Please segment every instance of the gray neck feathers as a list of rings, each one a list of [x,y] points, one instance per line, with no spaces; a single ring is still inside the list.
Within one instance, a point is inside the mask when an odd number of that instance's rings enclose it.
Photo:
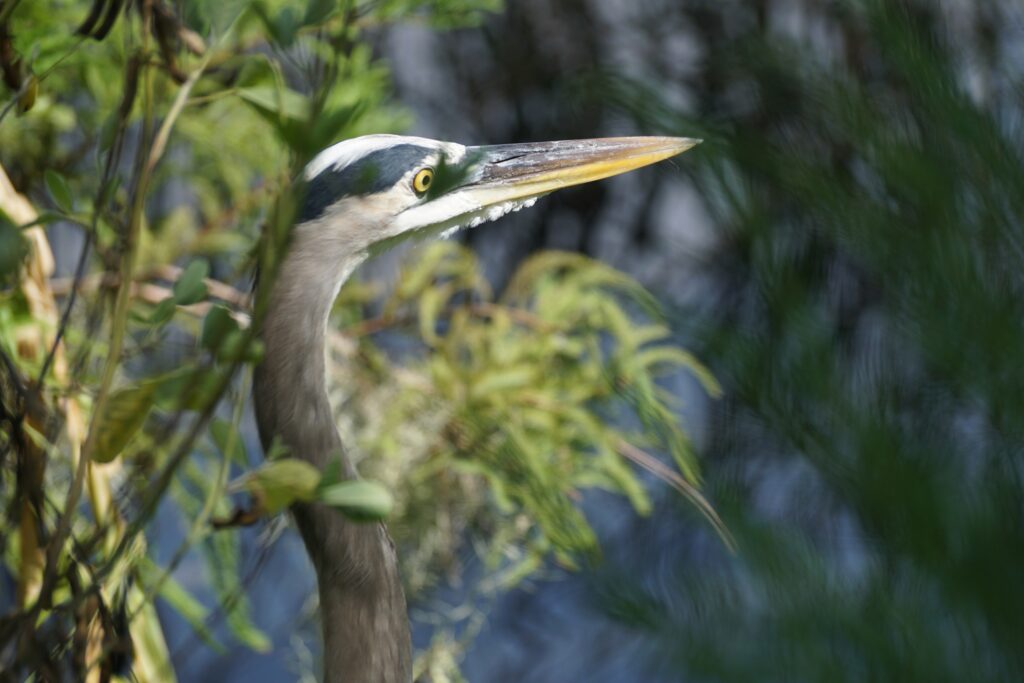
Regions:
[[[281,266],[261,330],[265,351],[264,359],[256,370],[255,392],[258,421],[264,448],[268,449],[275,438],[291,449],[293,457],[305,459],[322,468],[334,457],[343,457],[341,442],[336,429],[327,396],[325,342],[329,314],[340,286],[363,258],[357,257],[330,266],[326,271],[314,249],[298,240]]]
[[[341,284],[365,258],[365,253],[348,251],[330,239],[331,229],[307,223],[296,227],[295,239],[273,285],[269,309],[260,329],[266,352],[254,375],[254,402],[259,430],[265,453],[276,439],[289,449],[291,457],[301,458],[322,469],[332,458],[340,457],[347,477],[355,477],[355,470],[346,454],[335,426],[327,395],[325,345],[328,316]],[[411,648],[407,614],[394,548],[383,524],[352,522],[336,511],[318,504],[302,504],[293,507],[295,519],[318,576],[324,639],[324,680],[328,683],[409,683],[411,679]]]

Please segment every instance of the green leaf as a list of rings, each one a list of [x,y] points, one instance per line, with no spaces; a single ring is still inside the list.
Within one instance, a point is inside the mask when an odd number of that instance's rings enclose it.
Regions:
[[[368,104],[362,101],[357,101],[351,105],[326,108],[315,117],[311,127],[304,122],[299,122],[284,131],[285,139],[294,149],[311,154],[319,151],[338,139],[362,116],[367,112]]]
[[[284,445],[279,436],[275,436],[273,439],[269,449],[266,449],[264,456],[267,462],[286,458],[290,452],[287,446]],[[330,469],[330,464],[327,468]]]
[[[23,262],[29,252],[29,246],[20,230],[0,215],[0,282],[12,281],[17,275]]]
[[[347,516],[353,519],[364,521],[382,519],[389,514],[393,506],[393,499],[389,491],[379,483],[361,480],[351,480],[324,487],[318,491],[318,499],[325,504],[340,510]]]
[[[223,419],[217,418],[210,423],[210,433],[213,440],[222,455],[229,458],[234,463],[242,467],[248,467],[248,462],[242,437],[235,425]]]
[[[489,494],[493,497],[495,505],[502,514],[511,515],[516,511],[516,506],[507,489],[506,481],[500,474],[489,468],[483,463],[463,458],[457,458],[451,461],[452,468],[456,471],[468,474],[481,476],[487,479]]]
[[[155,389],[155,385],[148,383],[116,390],[109,397],[102,413],[98,418],[95,427],[98,435],[92,457],[94,461],[102,463],[110,462],[117,457],[144,423],[153,404]]]
[[[285,458],[268,462],[243,477],[237,485],[250,493],[265,512],[269,514],[275,514],[295,502],[310,501],[316,497],[320,476],[319,470],[309,463],[291,458]]]
[[[481,374],[473,383],[470,390],[470,396],[474,398],[484,398],[492,394],[499,393],[530,386],[537,376],[537,369],[535,364],[524,364],[519,366],[488,370]]]
[[[264,653],[270,652],[272,648],[272,642],[266,634],[252,622],[247,609],[243,611],[240,607],[236,607],[229,612],[227,620],[228,625],[235,637],[244,645],[255,652]],[[239,601],[239,605],[246,604]]]
[[[44,181],[51,199],[55,202],[60,209],[66,213],[70,213],[73,208],[73,197],[65,179],[58,173],[52,170],[46,170],[44,176]]]
[[[224,34],[246,8],[250,6],[252,0],[219,0],[215,2],[205,2],[191,3],[190,6],[194,8],[200,20],[198,25],[202,28],[212,30],[215,35]]]
[[[309,0],[302,22],[304,26],[318,25],[322,23],[336,12],[338,8],[338,3],[334,0]]]
[[[119,128],[119,116],[117,112],[112,112],[106,118],[101,126],[100,131],[97,151],[101,154],[107,152],[113,144]]]
[[[200,345],[213,352],[219,360],[230,362],[237,361],[256,363],[263,357],[263,341],[253,337],[250,332],[241,329],[238,323],[224,306],[213,306],[203,321],[200,336]]]
[[[320,481],[317,488],[318,492],[327,487],[341,482],[344,475],[341,458],[336,456],[326,466],[323,470]]]
[[[146,380],[147,385],[153,385],[155,402],[160,407],[167,410],[202,410],[213,397],[221,378],[218,372],[213,369],[186,366],[163,375]]]
[[[276,79],[274,85],[263,85],[241,88],[237,91],[240,98],[248,104],[273,127],[281,140],[294,150],[306,155],[312,155],[339,137],[351,124],[366,112],[366,102],[357,101],[349,105],[325,107],[314,116],[310,98],[296,91],[286,88]]]
[[[204,318],[201,329],[200,342],[204,348],[215,351],[220,348],[230,333],[239,331],[239,327],[226,307],[219,305],[214,305]]]
[[[207,296],[208,290],[204,280],[209,274],[209,265],[205,260],[199,259],[191,262],[180,275],[173,287],[174,300],[179,305],[189,305],[201,301]]]
[[[692,354],[678,347],[662,345],[642,350],[637,353],[635,360],[641,367],[653,369],[659,365],[675,365],[687,368],[691,371],[711,397],[718,398],[722,396],[722,388],[716,379],[705,366],[700,363]]]
[[[139,564],[139,568],[145,582],[150,583],[162,578],[158,595],[188,623],[199,638],[213,650],[221,654],[225,653],[225,647],[218,642],[208,627],[206,621],[210,611],[196,599],[171,575],[162,576],[162,572],[148,557],[143,557]]]
[[[251,7],[254,14],[258,17],[274,43],[282,47],[288,47],[294,42],[295,36],[299,28],[299,18],[293,7],[289,6],[284,7],[273,16],[271,16],[268,8],[264,2],[254,2]]]
[[[310,113],[310,104],[309,99],[296,91],[270,86],[255,86],[238,89],[238,95],[271,123],[276,124],[285,119],[307,120]]]
[[[157,326],[163,325],[171,319],[176,311],[176,303],[174,297],[170,297],[159,302],[151,311],[145,322],[149,324]]]
[[[300,26],[301,19],[294,6],[286,5],[279,10],[274,18],[275,36],[280,44],[285,47],[289,47],[294,41]]]
[[[442,285],[425,289],[419,299],[418,315],[420,334],[424,342],[430,345],[435,345],[440,341],[436,333],[437,321],[439,316],[445,305],[451,297],[454,289],[450,282]]]

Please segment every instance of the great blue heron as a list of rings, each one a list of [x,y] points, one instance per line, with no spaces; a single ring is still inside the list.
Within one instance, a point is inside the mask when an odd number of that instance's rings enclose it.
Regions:
[[[303,458],[322,469],[329,461],[340,457],[346,477],[357,476],[345,453],[329,407],[326,387],[324,342],[329,312],[343,281],[374,251],[412,233],[472,227],[533,203],[539,197],[558,189],[605,178],[677,155],[699,142],[688,138],[636,137],[472,147],[420,138],[374,135],[338,143],[315,157],[305,170],[306,197],[270,295],[269,306],[260,331],[266,352],[254,375],[254,394],[257,420],[264,450],[277,438],[296,457]],[[292,510],[318,577],[324,643],[324,679],[329,683],[408,683],[411,679],[411,647],[408,621],[395,550],[384,525],[357,523],[320,504],[298,504]]]

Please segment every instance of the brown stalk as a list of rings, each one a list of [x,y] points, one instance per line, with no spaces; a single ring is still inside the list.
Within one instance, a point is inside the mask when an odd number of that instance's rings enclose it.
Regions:
[[[653,456],[624,440],[620,439],[616,445],[616,450],[624,457],[650,472],[667,483],[692,502],[717,532],[731,552],[735,552],[737,547],[733,536],[715,510],[699,490],[678,473]]]

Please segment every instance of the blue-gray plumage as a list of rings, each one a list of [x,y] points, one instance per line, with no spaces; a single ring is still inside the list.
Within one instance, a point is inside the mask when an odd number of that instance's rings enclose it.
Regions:
[[[269,305],[260,330],[266,351],[254,374],[254,405],[264,450],[277,440],[295,456],[322,468],[339,457],[346,477],[357,477],[335,427],[327,396],[324,340],[332,304],[343,282],[373,251],[415,233],[443,232],[488,221],[533,203],[538,197],[561,188],[604,178],[681,153],[698,142],[683,138],[616,138],[471,148],[454,143],[394,136],[369,136],[340,143],[317,156],[305,170],[306,197],[275,281],[259,281],[258,287],[271,287]],[[324,636],[324,680],[330,683],[409,683],[412,675],[409,627],[396,553],[383,524],[359,524],[322,505],[303,503],[293,507],[296,522],[317,574]],[[445,168],[457,168],[459,173],[433,183]]]

